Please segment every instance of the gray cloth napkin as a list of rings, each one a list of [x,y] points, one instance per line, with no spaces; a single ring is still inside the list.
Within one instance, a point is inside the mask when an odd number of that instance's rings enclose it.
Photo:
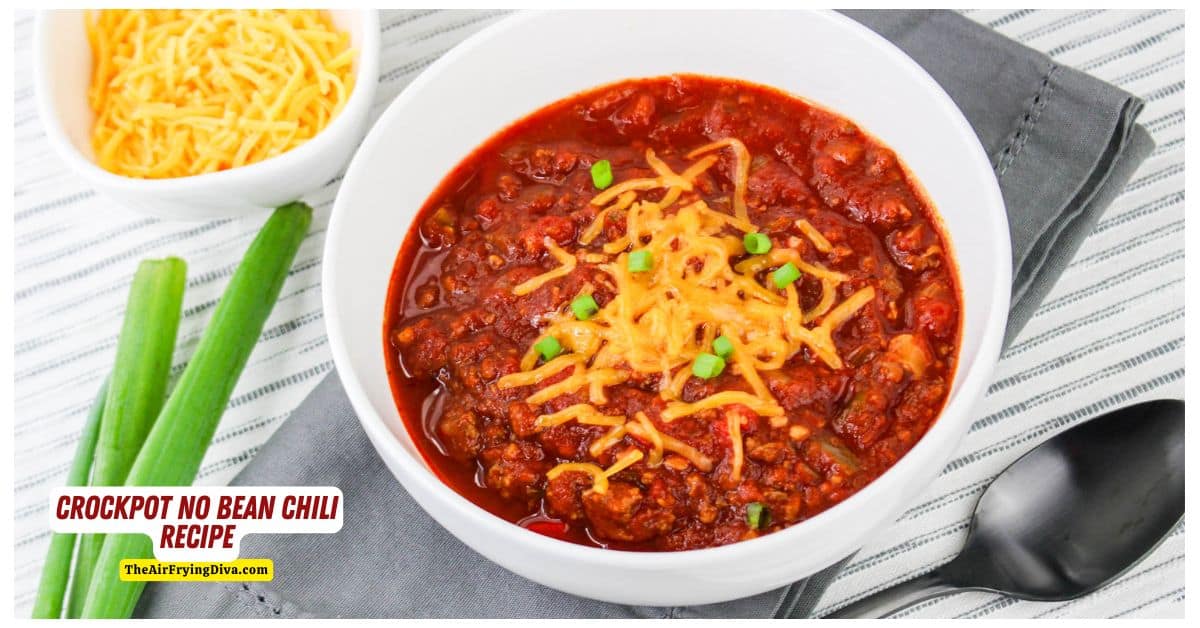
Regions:
[[[427,516],[385,468],[362,431],[337,377],[327,377],[271,438],[232,484],[239,485],[333,485],[345,494],[344,528],[339,534],[250,536],[243,541],[241,556],[274,558],[276,579],[268,583],[168,583],[148,585],[137,611],[140,617],[576,617],[601,618],[664,617],[717,618],[810,616],[845,561],[796,584],[749,598],[713,605],[668,608],[623,606],[580,598],[543,587],[510,573],[472,552]],[[1102,213],[1154,146],[1148,132],[1132,123],[1143,103],[1124,91],[1069,68],[956,14],[938,11],[852,11],[847,14],[897,44],[938,80],[966,115],[992,159],[1008,210],[1014,262],[1013,303],[1006,340],[1011,340],[1032,315]]]

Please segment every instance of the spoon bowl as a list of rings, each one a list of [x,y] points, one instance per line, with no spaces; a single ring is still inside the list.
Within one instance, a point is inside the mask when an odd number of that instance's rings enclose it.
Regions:
[[[1082,597],[1120,576],[1155,549],[1184,516],[1184,403],[1176,400],[1156,400],[1123,408],[1063,431],[1013,462],[988,486],[976,507],[964,548],[952,561],[928,574],[860,600],[830,615],[841,618],[885,616],[924,599],[964,590],[986,590],[1028,600],[1059,601]]]

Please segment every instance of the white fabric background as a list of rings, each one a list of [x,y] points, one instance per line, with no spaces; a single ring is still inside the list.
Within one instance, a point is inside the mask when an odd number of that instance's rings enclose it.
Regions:
[[[961,544],[974,502],[989,479],[1032,445],[1071,424],[1137,400],[1183,396],[1184,334],[1184,20],[1182,12],[1032,11],[971,11],[968,16],[1147,100],[1140,120],[1155,137],[1158,147],[1106,214],[1033,320],[1004,356],[991,390],[955,461],[897,522],[875,537],[828,591],[823,609],[915,575],[951,558]],[[178,344],[176,370],[188,359],[230,273],[265,216],[200,224],[164,223],[136,215],[92,191],[51,152],[35,109],[31,72],[32,16],[27,12],[15,16],[15,139],[15,488],[15,603],[18,616],[28,615],[48,540],[46,496],[64,480],[88,405],[111,363],[129,281],[139,259],[176,254],[189,262],[189,280]],[[320,304],[321,249],[330,206],[337,189],[336,182],[307,198],[317,210],[313,226],[202,466],[200,484],[226,483],[332,366]],[[1099,593],[1065,604],[1021,602],[990,594],[966,593],[923,604],[904,613],[911,617],[1160,617],[1182,617],[1184,594],[1184,536],[1182,526],[1142,564]],[[490,12],[384,11],[382,73],[373,114],[378,114],[420,70],[464,38],[501,16]]]

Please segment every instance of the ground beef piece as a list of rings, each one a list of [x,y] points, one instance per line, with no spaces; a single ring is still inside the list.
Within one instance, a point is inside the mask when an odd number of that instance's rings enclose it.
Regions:
[[[748,181],[748,202],[753,205],[784,206],[800,207],[810,204],[811,194],[809,189],[787,165],[777,160],[764,157],[755,157],[755,166],[750,173]]]
[[[811,183],[826,204],[832,207],[844,207],[853,219],[861,223],[890,227],[911,219],[914,209],[919,208],[919,203],[912,193],[902,172],[891,160],[889,150],[873,146],[867,148],[862,160],[845,151],[846,143],[849,139],[845,134],[831,138],[815,137],[811,151],[813,170]],[[890,168],[882,166],[884,173],[873,173],[884,162],[892,164]]]
[[[583,520],[585,516],[582,498],[582,493],[592,487],[593,483],[592,475],[581,472],[573,471],[563,473],[548,482],[545,493],[545,500],[546,510],[550,515],[574,522]]]
[[[473,232],[463,236],[462,240],[455,246],[450,248],[442,263],[441,288],[444,300],[453,306],[468,305],[472,302],[477,281],[492,272],[488,259],[492,254],[492,248],[487,240],[478,232]]]
[[[631,483],[610,480],[607,492],[603,493],[592,491],[583,493],[582,500],[585,512],[595,532],[600,538],[628,542],[643,542],[669,532],[676,518],[672,512],[659,506],[645,497],[642,489]]]
[[[521,438],[528,438],[534,435],[538,432],[537,422],[538,414],[535,408],[524,402],[517,401],[509,404],[508,409],[508,415],[512,432],[517,436]]]
[[[585,451],[587,442],[603,430],[599,428],[593,428],[572,424],[562,424],[542,431],[538,436],[538,440],[548,452],[562,458],[575,458]]]
[[[953,338],[956,334],[959,320],[957,300],[953,289],[948,287],[946,279],[940,275],[927,273],[928,277],[922,276],[922,284],[917,290],[912,302],[913,311],[916,324],[934,337],[941,339]]]
[[[805,461],[809,466],[818,471],[826,477],[839,476],[845,477],[855,475],[861,468],[860,458],[849,448],[833,435],[825,433],[815,436],[806,443],[804,454]]]
[[[567,175],[574,169],[578,162],[578,154],[569,148],[560,146],[555,149],[541,146],[534,147],[526,146],[521,146],[505,154],[508,164],[514,171],[532,181],[557,184],[561,184]]]
[[[686,479],[687,501],[699,522],[707,524],[714,522],[719,514],[719,509],[716,503],[716,493],[711,485],[700,473],[690,473]]]
[[[483,332],[459,339],[448,350],[448,366],[451,377],[468,390],[474,393],[482,393],[490,382],[494,380],[501,371],[512,372],[519,370],[519,356],[516,350],[490,332]],[[498,365],[505,362],[503,367]],[[487,368],[482,368],[485,363]]]
[[[787,457],[791,455],[791,446],[785,442],[769,441],[764,443],[755,445],[749,448],[746,455],[749,459],[763,463],[772,464],[779,462]]]
[[[935,233],[923,222],[889,232],[886,241],[888,252],[898,265],[908,270],[918,272],[938,266],[940,262],[941,247]]]
[[[875,225],[890,226],[911,218],[912,212],[910,206],[916,203],[907,190],[900,186],[877,188],[860,187],[852,185],[840,188],[836,183],[819,186],[823,193],[831,196],[826,198],[827,202],[837,202],[844,205],[849,214],[856,220],[863,223]]]
[[[904,367],[898,362],[885,357],[860,367],[856,372],[852,396],[841,413],[832,420],[832,427],[836,433],[850,442],[860,451],[867,449],[888,429],[891,419],[889,409],[908,380]]]
[[[480,421],[477,414],[454,397],[450,397],[442,414],[436,425],[436,430],[442,444],[448,455],[456,459],[465,461],[473,458],[479,453],[481,446]]]
[[[479,459],[483,464],[485,469],[484,479],[487,486],[498,491],[501,496],[507,499],[532,502],[540,497],[543,478],[551,466],[540,446],[524,441],[514,441],[504,445],[493,447],[480,452]]]
[[[421,318],[394,333],[393,340],[399,351],[401,364],[413,377],[426,378],[432,377],[445,366],[447,358],[448,333],[430,318]]]
[[[793,411],[808,408],[824,413],[840,395],[846,383],[846,376],[821,366],[800,363],[788,365],[781,369],[764,373],[764,380],[773,396],[786,410]]]
[[[636,91],[629,86],[607,90],[597,96],[581,110],[583,114],[589,120],[599,120],[610,115]]]
[[[457,223],[457,214],[451,206],[441,206],[420,224],[420,236],[427,247],[437,249],[449,246],[457,242],[459,234]]]
[[[914,382],[903,393],[894,410],[896,421],[895,430],[903,443],[912,446],[939,413],[947,392],[946,382],[941,377]]]
[[[562,216],[543,216],[534,225],[522,231],[518,236],[518,240],[525,256],[535,258],[547,250],[544,240],[548,237],[561,246],[568,244],[576,238],[576,225],[569,218]],[[550,256],[549,260],[554,268],[559,263]]]
[[[643,137],[654,123],[656,106],[654,97],[648,94],[640,93],[624,105],[610,118],[618,132],[628,137]]]
[[[414,304],[421,309],[429,309],[437,305],[440,297],[439,284],[436,278],[431,276],[426,282],[417,288],[414,295]]]
[[[704,132],[705,122],[703,111],[694,108],[686,110],[663,115],[651,133],[651,139],[656,142],[670,144],[676,143],[682,138],[692,138]]]

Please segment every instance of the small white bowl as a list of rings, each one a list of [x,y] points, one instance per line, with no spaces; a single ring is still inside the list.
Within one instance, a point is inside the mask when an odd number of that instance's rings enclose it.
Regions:
[[[83,10],[39,11],[35,27],[34,53],[34,80],[39,113],[50,142],[60,157],[97,189],[138,212],[160,218],[180,220],[204,220],[248,214],[296,200],[332,179],[344,166],[364,134],[379,75],[380,28],[378,10],[335,10],[330,13],[336,26],[350,33],[351,45],[356,48],[354,88],[344,108],[330,124],[309,141],[278,156],[237,168],[193,176],[165,179],[141,179],[114,174],[96,165],[91,140],[94,116],[86,97],[92,74],[92,52],[86,36]]]
[[[436,61],[388,107],[353,159],[336,200],[326,238],[323,274],[323,303],[332,352],[341,379],[364,428],[383,460],[412,496],[440,524],[483,556],[529,579],[573,594],[620,603],[659,605],[703,604],[754,595],[808,576],[861,547],[877,529],[889,523],[943,469],[972,419],[972,409],[985,390],[998,357],[1008,311],[1011,267],[1006,212],[988,158],[969,124],[938,84],[912,60],[888,42],[845,16],[823,12],[571,12],[521,14],[488,28]],[[763,537],[715,548],[676,552],[623,552],[576,545],[531,532],[492,515],[449,488],[427,467],[400,417],[389,386],[383,336],[385,297],[396,255],[418,209],[449,171],[490,135],[543,106],[585,89],[626,78],[659,76],[679,72],[729,77],[770,85],[811,100],[852,119],[894,149],[921,182],[941,214],[960,267],[964,319],[959,362],[947,406],[926,435],[896,465],[851,498],[806,521]],[[404,535],[403,521],[376,521]]]

